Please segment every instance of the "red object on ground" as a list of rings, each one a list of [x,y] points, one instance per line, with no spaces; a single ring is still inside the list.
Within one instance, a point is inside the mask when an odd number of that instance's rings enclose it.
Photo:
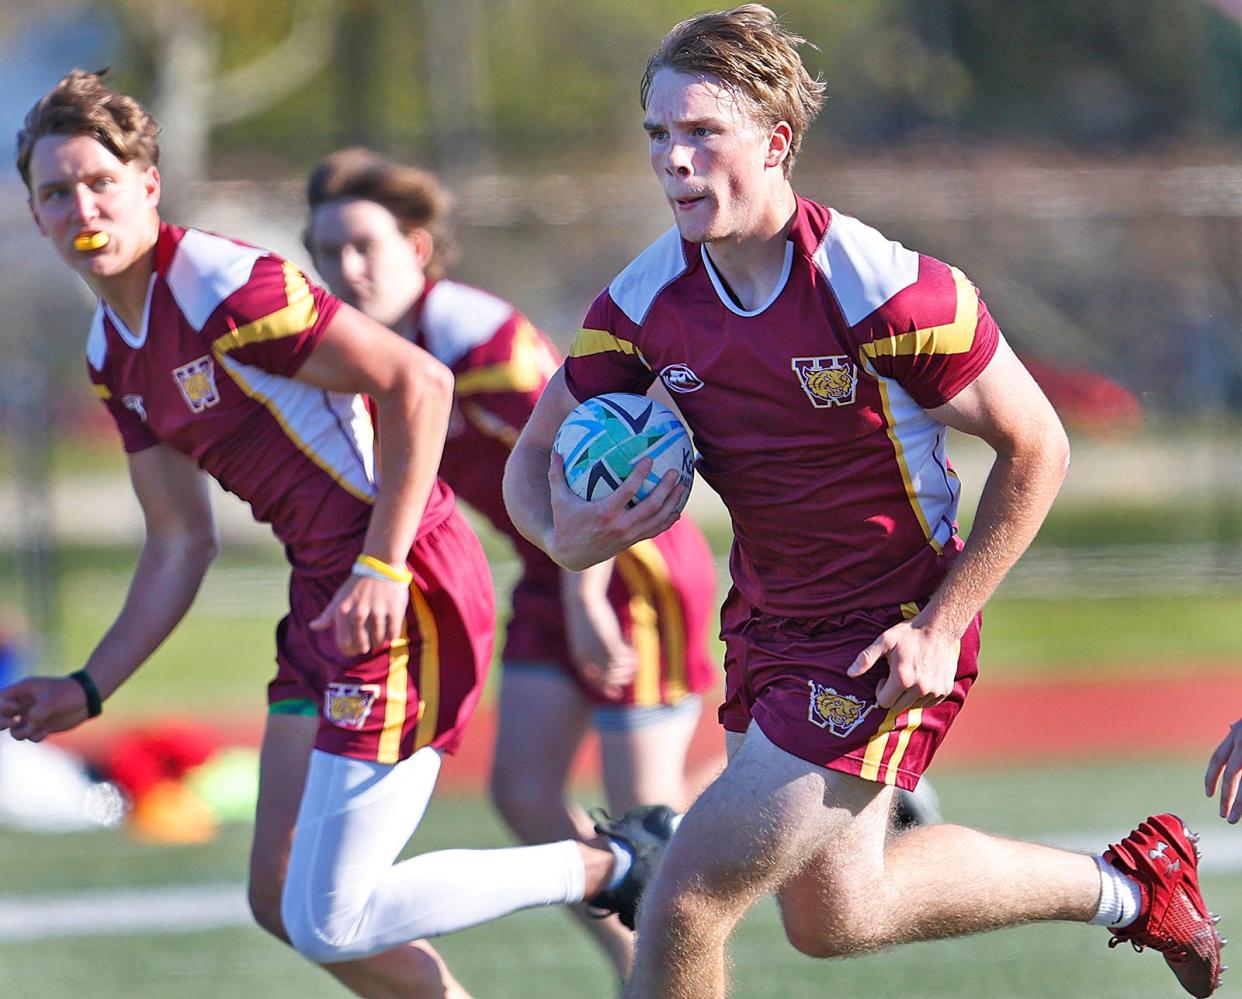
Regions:
[[[92,757],[108,778],[120,786],[136,802],[156,786],[169,781],[180,781],[189,771],[205,762],[221,745],[219,735],[210,727],[201,723],[172,719],[160,720],[118,733],[104,753]]]

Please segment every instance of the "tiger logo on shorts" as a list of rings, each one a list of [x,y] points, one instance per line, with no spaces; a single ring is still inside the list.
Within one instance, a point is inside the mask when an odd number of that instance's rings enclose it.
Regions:
[[[851,734],[862,722],[875,705],[864,702],[849,694],[841,694],[831,687],[809,680],[810,700],[808,720],[819,727],[828,730],[835,736],[844,738]]]
[[[376,684],[352,684],[337,682],[328,683],[324,698],[323,715],[332,724],[342,728],[361,729],[365,723],[380,692],[380,686]]]

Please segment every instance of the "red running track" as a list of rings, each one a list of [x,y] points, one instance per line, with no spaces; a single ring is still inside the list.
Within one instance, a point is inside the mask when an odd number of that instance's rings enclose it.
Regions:
[[[1165,754],[1207,756],[1233,721],[1242,716],[1242,671],[1236,663],[1197,664],[1167,667],[1167,679],[1152,676],[1148,669],[1136,680],[1011,680],[984,677],[975,687],[936,758],[935,769],[1054,763],[1088,758],[1149,757]],[[446,760],[440,785],[443,792],[475,792],[486,785],[496,727],[493,711],[484,708],[472,720],[461,752]],[[711,708],[702,717],[689,755],[692,772],[709,764],[723,752],[723,735]],[[55,742],[98,760],[119,727],[101,722],[55,738]],[[194,719],[189,722],[208,726],[223,743],[257,745],[262,733],[256,719]],[[580,753],[573,773],[584,778],[597,770],[597,747],[591,738]]]

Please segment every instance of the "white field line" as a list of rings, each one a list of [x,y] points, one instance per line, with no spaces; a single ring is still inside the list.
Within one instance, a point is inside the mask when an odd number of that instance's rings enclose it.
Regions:
[[[189,932],[250,925],[252,921],[246,900],[244,885],[169,885],[144,889],[102,890],[42,895],[0,897],[0,943],[105,935]],[[1203,832],[1201,842],[1204,854],[1201,869],[1210,875],[1242,872],[1242,829],[1231,827]],[[1105,832],[1032,837],[1038,841],[1073,850],[1097,851],[1116,834]]]

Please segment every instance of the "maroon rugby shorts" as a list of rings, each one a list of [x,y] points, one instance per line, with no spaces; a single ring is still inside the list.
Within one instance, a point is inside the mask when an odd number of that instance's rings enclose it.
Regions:
[[[751,607],[734,590],[722,608],[722,636],[725,641],[726,698],[718,713],[725,730],[744,734],[753,718],[768,739],[785,751],[813,764],[908,790],[914,789],[961,707],[976,676],[981,616],[975,618],[961,640],[956,680],[950,697],[935,706],[894,712],[876,704],[876,690],[889,673],[884,660],[858,678],[847,677],[846,671],[858,654],[889,627],[918,613],[916,605],[850,614],[838,619],[792,619],[775,617]]]
[[[319,706],[320,724],[314,747],[333,754],[393,764],[427,745],[454,753],[481,694],[491,658],[495,627],[494,593],[489,568],[478,539],[457,511],[415,544],[406,562],[414,577],[405,622],[405,638],[361,657],[347,657],[340,653],[331,631],[310,631],[309,624],[330,602],[348,573],[337,573],[319,577],[295,572],[290,581],[290,612],[277,627],[277,674],[268,687],[269,703],[308,698]]]
[[[676,704],[689,694],[702,693],[717,684],[718,670],[707,643],[709,622],[714,610],[715,584],[713,555],[698,527],[684,517],[669,530],[618,555],[607,597],[617,614],[623,636],[633,646],[639,662],[634,679],[615,701],[607,698],[580,678],[568,652],[558,575],[555,588],[526,585],[524,579],[514,591],[512,617],[508,626],[503,658],[508,667],[526,664],[558,666],[579,688],[585,700],[593,705],[649,707]]]

